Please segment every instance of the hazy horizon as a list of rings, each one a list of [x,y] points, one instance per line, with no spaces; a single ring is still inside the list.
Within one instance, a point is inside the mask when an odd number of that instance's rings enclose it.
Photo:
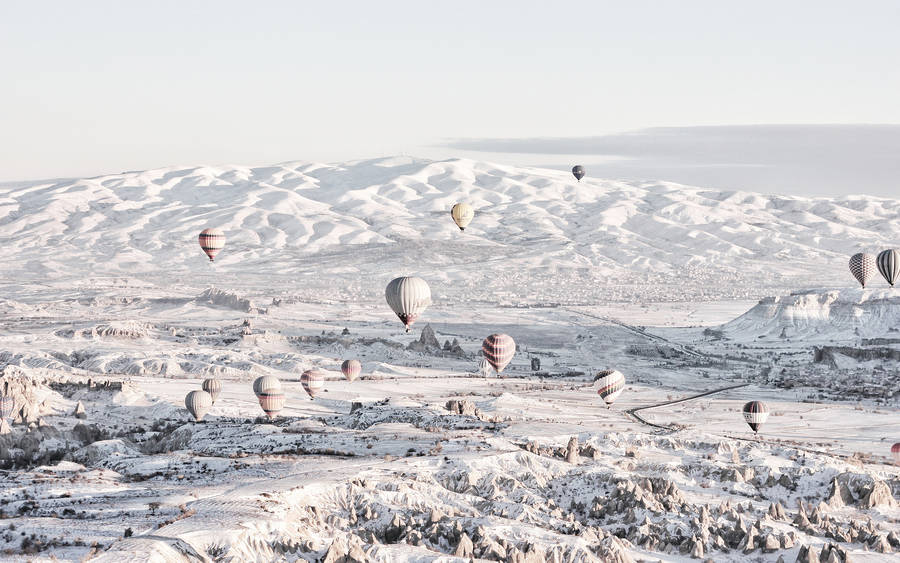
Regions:
[[[270,163],[297,160],[335,162],[402,154],[442,159],[462,153],[445,145],[453,139],[622,139],[632,133],[667,127],[803,124],[900,124],[900,75],[893,71],[900,49],[894,23],[900,19],[900,4],[878,0],[850,10],[843,2],[762,2],[739,6],[706,0],[672,3],[638,1],[626,4],[611,2],[457,2],[451,9],[406,1],[309,5],[277,0],[249,8],[237,1],[158,2],[148,5],[93,0],[76,4],[59,1],[0,5],[0,58],[8,81],[0,92],[0,181],[93,176],[122,171],[208,163]],[[605,169],[613,176],[678,173],[675,180],[707,177],[696,172],[706,156],[694,154],[690,172],[641,156]],[[467,151],[509,164],[562,166],[557,154],[490,153]],[[808,181],[793,173],[751,183],[765,187]],[[732,178],[713,176],[712,181],[730,183]],[[882,174],[872,184],[888,181]]]

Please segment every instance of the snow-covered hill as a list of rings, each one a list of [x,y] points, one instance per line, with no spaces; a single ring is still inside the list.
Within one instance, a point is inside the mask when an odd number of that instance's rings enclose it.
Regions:
[[[1,275],[9,279],[103,275],[213,276],[234,279],[261,274],[288,288],[334,288],[338,276],[351,296],[377,297],[390,275],[412,272],[445,285],[438,293],[464,292],[470,299],[547,301],[658,300],[760,296],[803,285],[853,286],[845,264],[850,253],[896,245],[900,239],[900,201],[864,196],[813,199],[718,191],[663,182],[625,182],[588,178],[579,184],[567,172],[513,167],[459,159],[435,162],[401,157],[333,164],[290,163],[254,168],[235,166],[160,169],[73,180],[0,185],[0,234],[7,266]],[[229,240],[212,271],[205,262],[195,236],[210,225],[224,229]],[[456,201],[469,201],[476,209],[476,219],[464,233],[457,231],[448,214]]]
[[[787,296],[766,298],[744,314],[722,327],[729,336],[736,339],[756,339],[761,337],[780,338],[801,338],[807,341],[841,342],[863,338],[869,338],[900,337],[900,290],[885,289],[881,290],[848,289],[827,291],[799,291]]]

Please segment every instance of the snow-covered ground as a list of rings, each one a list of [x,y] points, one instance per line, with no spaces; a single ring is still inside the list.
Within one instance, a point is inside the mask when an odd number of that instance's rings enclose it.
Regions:
[[[889,561],[900,549],[900,470],[889,460],[891,444],[900,440],[900,294],[879,278],[860,290],[845,267],[849,254],[896,246],[900,240],[900,201],[863,196],[812,199],[710,190],[661,182],[581,181],[559,172],[457,160],[437,162],[394,158],[332,165],[291,163],[273,166],[166,169],[78,180],[5,186],[0,193],[0,233],[7,265],[0,272],[0,386],[29,400],[27,412],[0,441],[0,558],[5,560],[208,561],[352,560],[681,561],[690,559],[792,561],[812,548],[827,561]],[[434,302],[408,335],[383,300],[384,285],[398,275],[418,275],[430,283]],[[478,374],[481,339],[495,331],[513,335],[519,350],[504,379]],[[264,420],[250,383],[265,373],[282,379],[287,404],[274,423]],[[209,376],[223,381],[223,393],[202,423],[190,421],[183,398]],[[610,410],[592,388],[593,373],[609,367],[624,372],[628,385]],[[213,265],[201,253],[195,236],[205,227],[222,227],[229,241]],[[744,423],[739,409],[747,400],[767,401],[772,414],[757,437]],[[311,401],[300,384],[300,373],[314,366],[326,372],[325,392]],[[476,207],[476,219],[464,233],[451,222],[448,209],[458,200]],[[340,362],[360,358],[364,374],[351,384],[340,375]],[[654,407],[718,388],[721,393]]]

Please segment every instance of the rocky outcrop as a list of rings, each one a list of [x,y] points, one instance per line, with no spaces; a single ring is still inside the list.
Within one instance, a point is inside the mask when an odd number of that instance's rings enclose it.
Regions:
[[[250,299],[243,298],[234,293],[221,290],[214,288],[209,288],[199,295],[196,300],[196,302],[223,307],[249,313],[254,311],[255,307]]]

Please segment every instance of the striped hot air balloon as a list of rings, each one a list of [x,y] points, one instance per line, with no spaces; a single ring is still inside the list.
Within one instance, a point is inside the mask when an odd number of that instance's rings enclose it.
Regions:
[[[206,391],[211,397],[214,404],[222,390],[222,384],[218,379],[211,378],[205,379],[202,383],[202,390]]]
[[[257,378],[253,383],[253,391],[258,398],[262,392],[268,390],[281,390],[281,382],[275,377],[271,375],[265,375]]]
[[[895,283],[900,277],[900,251],[893,249],[887,249],[878,254],[876,261],[878,270],[892,288]]]
[[[12,418],[13,414],[14,405],[14,401],[13,397],[9,396],[2,396],[0,399],[0,419],[8,419]]]
[[[385,292],[387,303],[404,324],[408,333],[413,323],[425,310],[432,302],[430,288],[425,281],[417,277],[399,277],[391,281],[387,286]]]
[[[460,229],[463,232],[474,217],[474,209],[467,203],[460,202],[455,204],[451,209],[451,215],[454,221]]]
[[[603,370],[596,374],[594,380],[597,393],[605,402],[609,408],[623,391],[625,383],[625,379],[623,374],[616,370]]]
[[[893,444],[891,450],[895,463],[895,464],[900,465],[900,442]]]
[[[849,268],[851,272],[864,289],[866,284],[876,271],[877,269],[875,256],[867,253],[857,253],[850,258],[849,263]]]
[[[225,234],[221,229],[215,228],[207,228],[202,231],[199,236],[199,243],[202,249],[208,256],[210,261],[214,261],[215,256],[224,248],[225,242]]]
[[[503,370],[511,361],[515,354],[516,348],[516,344],[511,336],[504,334],[492,334],[483,341],[482,352],[485,358],[499,375]]]
[[[752,401],[745,404],[743,408],[743,416],[745,420],[754,432],[758,432],[759,429],[769,416],[769,410],[765,403],[758,401]]]
[[[360,375],[362,368],[360,361],[355,359],[346,360],[342,363],[341,368],[342,373],[348,381],[352,382]]]
[[[270,420],[274,419],[283,408],[285,404],[285,396],[281,390],[270,389],[262,392],[259,396],[259,402],[262,409]]]
[[[315,369],[311,369],[304,372],[301,376],[301,383],[304,389],[309,395],[312,400],[314,398],[324,386],[324,378],[322,373]]]
[[[199,423],[209,411],[213,404],[212,397],[206,391],[200,390],[195,390],[188,393],[185,399],[185,405],[188,411]]]

